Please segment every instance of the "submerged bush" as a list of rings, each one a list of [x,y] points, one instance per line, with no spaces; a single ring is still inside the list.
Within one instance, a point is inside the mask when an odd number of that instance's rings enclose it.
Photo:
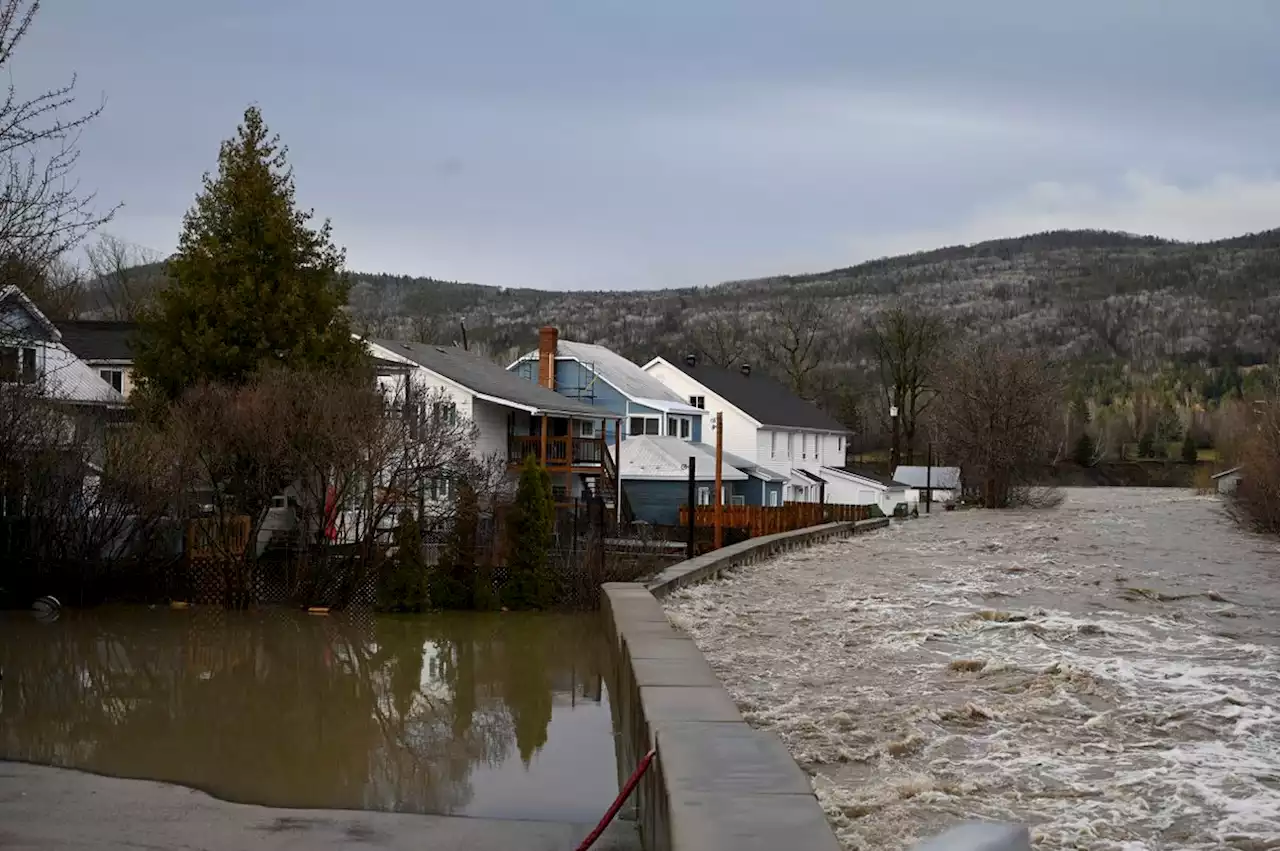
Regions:
[[[417,521],[410,513],[405,512],[397,528],[395,538],[396,550],[394,556],[385,562],[380,573],[377,591],[377,606],[380,611],[393,612],[423,612],[429,607],[429,573],[422,550],[422,540]]]

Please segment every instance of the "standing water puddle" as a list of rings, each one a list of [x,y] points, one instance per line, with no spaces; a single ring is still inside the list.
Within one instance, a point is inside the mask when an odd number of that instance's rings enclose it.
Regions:
[[[132,606],[66,613],[55,623],[40,623],[25,613],[0,613],[0,757],[192,786],[229,801],[284,807],[358,809],[594,823],[616,794],[617,776],[609,706],[602,676],[606,652],[599,618],[593,615],[453,614],[401,617],[347,614],[320,618],[275,609],[238,614],[208,607],[178,612]]]

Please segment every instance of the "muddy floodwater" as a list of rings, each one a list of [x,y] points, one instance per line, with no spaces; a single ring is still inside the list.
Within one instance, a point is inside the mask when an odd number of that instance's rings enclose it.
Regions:
[[[1218,499],[1169,490],[1069,490],[1065,506],[1043,512],[945,512],[868,536],[798,552],[677,595],[667,604],[670,618],[691,632],[753,725],[775,730],[813,779],[814,788],[845,848],[902,849],[960,819],[977,818],[1027,822],[1040,849],[1280,849],[1280,545],[1240,531],[1224,516]]]
[[[282,611],[231,613],[216,609],[105,608],[65,614],[54,623],[42,623],[27,613],[0,613],[0,757],[189,785],[230,801],[283,807],[360,809],[594,823],[618,791],[610,713],[602,678],[605,650],[598,617],[547,615],[310,616]]]

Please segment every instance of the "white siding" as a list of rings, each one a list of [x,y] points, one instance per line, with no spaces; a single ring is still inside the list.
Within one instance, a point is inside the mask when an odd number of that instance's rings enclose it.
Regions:
[[[505,459],[507,451],[507,432],[510,409],[481,399],[475,399],[471,404],[471,419],[478,429],[477,453],[481,458],[495,453]],[[458,413],[462,413],[461,406]]]
[[[692,396],[704,396],[707,415],[703,419],[701,438],[703,443],[714,446],[716,437],[713,427],[716,412],[723,412],[724,431],[723,446],[724,450],[758,463],[765,463],[765,459],[758,458],[758,442],[756,422],[720,396],[711,392],[698,382],[681,371],[660,361],[649,366],[647,372],[687,403]]]

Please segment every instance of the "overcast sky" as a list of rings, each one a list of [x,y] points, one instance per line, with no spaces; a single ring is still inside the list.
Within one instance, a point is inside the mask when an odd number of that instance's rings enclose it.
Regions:
[[[173,249],[185,210],[249,102],[257,103],[289,147],[301,201],[332,221],[353,269],[415,274],[501,285],[576,289],[684,286],[774,273],[816,271],[888,254],[1060,227],[1099,227],[1199,240],[1280,226],[1280,0],[895,0],[891,3],[848,0],[455,0],[269,0],[48,0],[13,66],[13,82],[24,91],[76,74],[86,103],[106,95],[107,112],[82,138],[81,182],[125,206],[110,232],[161,252]]]

